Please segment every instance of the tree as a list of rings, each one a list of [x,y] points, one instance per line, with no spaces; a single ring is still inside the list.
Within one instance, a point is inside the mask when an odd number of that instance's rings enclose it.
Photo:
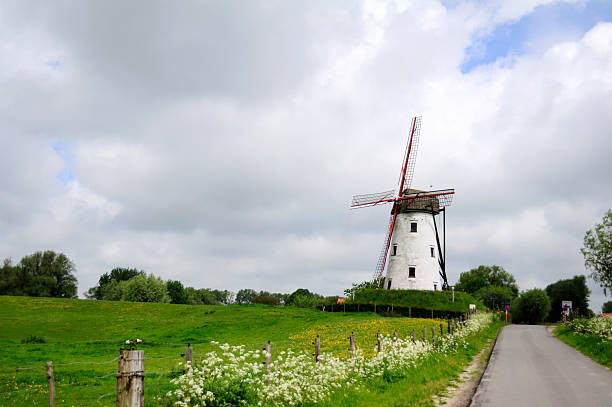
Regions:
[[[491,266],[486,266],[482,265],[466,272],[461,273],[459,281],[455,286],[455,289],[472,294],[484,289],[485,294],[483,295],[486,297],[487,280],[489,287],[489,296],[491,293],[491,287],[505,287],[509,288],[512,295],[510,299],[515,298],[518,294],[519,288],[513,275],[509,273],[500,266],[495,265]]]
[[[3,261],[3,265],[0,269],[0,295],[13,295],[18,296],[25,295],[23,288],[22,280],[21,275],[21,269],[17,266],[13,266],[11,258],[8,258]]]
[[[126,285],[121,299],[124,301],[141,302],[153,302],[166,303],[170,301],[167,291],[166,284],[161,279],[152,274],[148,276],[144,275],[138,275],[125,282],[118,283]]]
[[[471,295],[485,304],[488,304],[491,308],[500,309],[502,304],[502,301],[506,300],[510,301],[517,297],[514,290],[510,287],[500,286],[491,286],[487,287],[483,287],[471,294]],[[492,294],[496,296],[496,300],[492,302],[491,298]]]
[[[9,295],[23,295],[45,297],[76,298],[77,280],[74,275],[75,269],[74,263],[64,254],[48,250],[44,252],[36,252],[30,255],[23,257],[17,265],[13,266],[10,259],[4,260],[0,273],[0,294]]]
[[[612,313],[612,301],[608,301],[604,303],[602,307],[602,313]]]
[[[546,287],[546,292],[551,302],[551,309],[547,319],[551,322],[555,322],[561,320],[562,306],[562,301],[572,301],[572,311],[577,315],[588,316],[590,313],[588,307],[588,298],[590,294],[590,290],[587,286],[585,276],[576,276],[571,279],[560,280],[555,283],[551,284]]]
[[[368,289],[374,289],[378,287],[377,282],[375,281],[364,281],[366,282],[357,283],[353,283],[351,288],[343,290],[346,297],[352,297],[353,293],[361,290]]]
[[[188,299],[186,294],[185,289],[180,281],[167,281],[166,286],[167,291],[170,298],[170,302],[174,304],[186,304]]]
[[[113,280],[117,283],[123,281],[127,281],[136,276],[145,274],[144,271],[133,268],[127,268],[117,267],[112,269],[110,273],[105,273],[101,275],[97,286],[90,288],[86,294],[85,294],[87,298],[100,300],[103,299],[109,299],[105,292],[108,288],[107,287]],[[112,288],[115,290],[116,286]]]
[[[600,224],[596,224],[594,228],[586,232],[584,239],[584,246],[581,250],[585,260],[585,267],[591,271],[590,277],[600,284],[607,296],[607,290],[612,290],[612,210],[609,210],[604,216]]]
[[[531,324],[536,324],[545,320],[549,314],[551,307],[550,301],[545,290],[535,288],[524,292],[513,302],[513,321]]]
[[[258,295],[256,291],[252,289],[240,289],[236,295],[236,303],[239,304],[248,304],[252,303],[253,298],[257,296]]]

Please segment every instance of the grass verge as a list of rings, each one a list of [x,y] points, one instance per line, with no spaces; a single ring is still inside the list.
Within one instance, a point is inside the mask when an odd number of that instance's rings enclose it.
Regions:
[[[598,335],[586,333],[577,333],[567,326],[560,325],[552,332],[555,336],[565,343],[571,346],[590,358],[612,370],[612,341],[607,341]]]
[[[433,396],[444,396],[450,383],[459,379],[460,375],[487,343],[491,339],[495,338],[503,323],[496,320],[493,324],[468,339],[466,346],[461,348],[451,356],[443,354],[435,354],[423,360],[417,367],[409,369],[404,377],[379,377],[368,382],[358,389],[350,392],[338,392],[329,399],[318,405],[326,407],[379,406],[435,406]]]

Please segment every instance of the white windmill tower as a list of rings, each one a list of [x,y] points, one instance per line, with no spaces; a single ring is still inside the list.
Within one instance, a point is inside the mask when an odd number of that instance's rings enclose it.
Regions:
[[[387,235],[379,257],[373,279],[379,285],[388,259],[387,277],[384,289],[406,289],[433,290],[446,288],[448,284],[445,268],[445,251],[441,246],[435,217],[441,213],[445,214],[445,208],[451,204],[455,189],[421,191],[410,188],[415,165],[421,125],[421,116],[412,118],[410,133],[397,189],[379,193],[353,196],[351,208],[357,208],[387,203],[393,203]]]

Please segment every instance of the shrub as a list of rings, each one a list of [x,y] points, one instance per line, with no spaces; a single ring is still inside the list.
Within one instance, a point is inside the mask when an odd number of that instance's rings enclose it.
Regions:
[[[317,306],[320,301],[320,299],[319,298],[303,295],[297,295],[295,296],[294,296],[290,304],[289,305],[302,308],[311,308]]]
[[[551,308],[550,300],[544,290],[535,288],[521,293],[518,299],[514,303],[513,321],[516,322],[532,324],[536,324],[545,320],[549,313]]]
[[[260,296],[257,296],[252,299],[252,303],[256,304],[275,305],[279,305],[279,299],[268,295],[261,296],[263,295],[258,295]]]
[[[170,301],[165,284],[160,278],[151,274],[150,276],[139,275],[132,278],[123,284],[125,284],[125,289],[123,292],[122,301],[142,302],[155,302],[166,303]]]
[[[29,336],[21,340],[21,343],[24,344],[31,344],[44,343],[46,342],[44,338],[34,335],[29,335]]]
[[[118,282],[117,280],[111,280],[109,283],[100,288],[100,299],[104,300],[113,301],[119,301],[123,298],[124,294],[125,288],[127,281],[122,281]]]

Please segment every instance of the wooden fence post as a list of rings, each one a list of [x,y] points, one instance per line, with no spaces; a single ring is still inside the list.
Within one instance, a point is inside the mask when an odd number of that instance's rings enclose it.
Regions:
[[[423,329],[423,341],[426,342],[427,340],[427,332],[426,334],[427,330],[425,326]]]
[[[394,336],[395,340],[399,339],[398,331],[396,329],[394,332]]]
[[[185,348],[185,365],[190,364],[188,365],[192,366],[193,360],[193,351],[188,342],[188,346],[189,347]]]
[[[416,343],[416,334],[414,328],[412,331],[412,339],[413,343]]]
[[[315,344],[315,352],[314,354],[315,358],[315,362],[319,362],[320,350],[320,339],[318,333],[317,336],[315,339],[314,346]]]
[[[352,332],[349,338],[350,340],[350,348],[351,358],[354,358],[355,356],[355,342],[354,333]]]
[[[265,354],[266,360],[265,362],[266,366],[267,384],[270,385],[271,381],[270,375],[271,369],[271,344],[269,340],[268,342],[265,346]]]
[[[431,319],[434,319],[434,312],[432,308],[431,311]]]
[[[432,340],[434,347],[436,344],[436,337],[435,335],[436,331],[435,326],[432,326]]]
[[[381,340],[381,335],[379,330],[377,333],[378,354],[379,353],[382,351]]]
[[[50,361],[46,363],[46,374],[48,382],[49,390],[49,406],[51,407],[55,407],[55,388],[53,372],[53,366],[52,361]]]
[[[441,322],[440,324],[440,337],[443,338],[444,332],[443,324]]]
[[[144,350],[127,350],[121,349],[121,353],[118,364],[117,385],[118,407],[144,407]]]
[[[452,318],[448,317],[447,322],[447,332],[450,336],[451,332],[451,319]]]
[[[118,360],[118,368],[116,378],[117,378],[116,389],[116,406],[119,407],[121,404],[121,392],[124,386],[125,379],[124,379],[123,375],[125,360],[124,352],[125,353],[124,348],[120,348],[120,354]]]

